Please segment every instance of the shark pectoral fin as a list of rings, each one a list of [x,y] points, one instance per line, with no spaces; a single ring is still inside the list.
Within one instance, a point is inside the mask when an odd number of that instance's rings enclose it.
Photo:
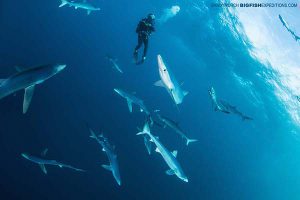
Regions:
[[[132,112],[132,102],[131,101],[127,99],[127,101],[128,107],[130,112]]]
[[[154,85],[160,87],[164,87],[164,85],[162,81],[160,80],[159,80],[155,82]]]
[[[148,154],[151,155],[152,147],[152,145],[147,136],[144,136],[144,143],[146,147]]]
[[[61,168],[63,168],[63,165],[57,165]]]
[[[172,153],[175,158],[177,157],[177,155],[178,151],[176,150],[175,149]]]
[[[35,85],[31,85],[33,86],[30,86],[26,88],[25,89],[23,104],[23,113],[24,115],[27,111],[31,102],[33,96]]]
[[[44,173],[45,174],[47,174],[47,170],[44,164],[39,164],[39,165],[41,169]]]
[[[156,146],[155,152],[160,153],[160,151]]]
[[[170,169],[166,171],[166,174],[169,175],[174,175],[176,173],[171,169]]]
[[[186,142],[187,147],[189,144],[193,142],[197,142],[199,140],[195,139],[192,139],[186,138],[187,141]]]
[[[105,169],[111,171],[112,171],[112,167],[109,165],[100,165]]]
[[[91,11],[92,10],[87,10],[87,15],[90,15]]]
[[[60,3],[59,7],[63,7],[64,6],[67,4],[67,1],[63,0],[61,0],[61,5]]]
[[[183,91],[184,96],[188,95],[190,93],[187,91]]]

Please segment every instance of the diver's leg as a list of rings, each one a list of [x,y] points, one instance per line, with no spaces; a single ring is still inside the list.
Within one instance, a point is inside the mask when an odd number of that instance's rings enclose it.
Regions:
[[[134,55],[135,62],[137,62],[138,58],[138,49],[141,48],[143,41],[141,36],[139,33],[138,38],[138,43],[136,47],[135,46]]]
[[[142,37],[139,33],[138,38],[138,43],[136,47],[135,48],[135,52],[137,52],[139,48],[141,48],[143,41]]]
[[[148,38],[146,35],[143,39],[144,46],[144,50],[143,54],[142,61],[145,61],[148,49]]]

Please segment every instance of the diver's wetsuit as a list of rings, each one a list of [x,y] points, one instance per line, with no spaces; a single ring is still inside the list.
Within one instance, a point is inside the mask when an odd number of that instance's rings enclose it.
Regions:
[[[138,34],[138,43],[136,47],[135,48],[134,55],[137,60],[138,49],[140,49],[142,45],[143,44],[144,44],[143,61],[142,59],[142,63],[146,57],[147,52],[148,48],[148,40],[151,33],[155,31],[154,25],[154,21],[148,20],[150,19],[145,18],[140,21],[136,29],[136,33]]]

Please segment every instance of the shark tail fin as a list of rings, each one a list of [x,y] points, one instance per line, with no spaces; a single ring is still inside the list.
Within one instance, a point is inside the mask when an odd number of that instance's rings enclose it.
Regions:
[[[135,135],[139,135],[146,134],[145,132],[141,131],[142,132],[139,132]]]
[[[189,143],[196,142],[199,140],[195,139],[191,139],[187,138],[186,144],[188,147]]]
[[[139,132],[135,135],[140,135],[145,134],[150,135],[151,134],[150,129],[148,122],[146,122],[144,126],[142,131]]]
[[[90,128],[89,129],[91,135],[88,137],[95,139],[97,139],[97,137],[94,131]]]
[[[68,4],[68,1],[66,0],[61,0],[61,5],[60,3],[59,7],[62,7]]]

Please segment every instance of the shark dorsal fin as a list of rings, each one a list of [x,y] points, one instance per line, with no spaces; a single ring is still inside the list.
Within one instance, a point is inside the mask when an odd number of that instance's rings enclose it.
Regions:
[[[1,87],[2,83],[7,79],[0,79],[0,85]]]
[[[41,152],[41,156],[44,157],[45,157],[48,151],[48,148],[46,148]]]
[[[175,158],[177,157],[177,155],[178,151],[176,150],[175,149],[172,153]]]
[[[15,66],[15,68],[17,72],[21,72],[27,70],[23,67],[19,66]]]

